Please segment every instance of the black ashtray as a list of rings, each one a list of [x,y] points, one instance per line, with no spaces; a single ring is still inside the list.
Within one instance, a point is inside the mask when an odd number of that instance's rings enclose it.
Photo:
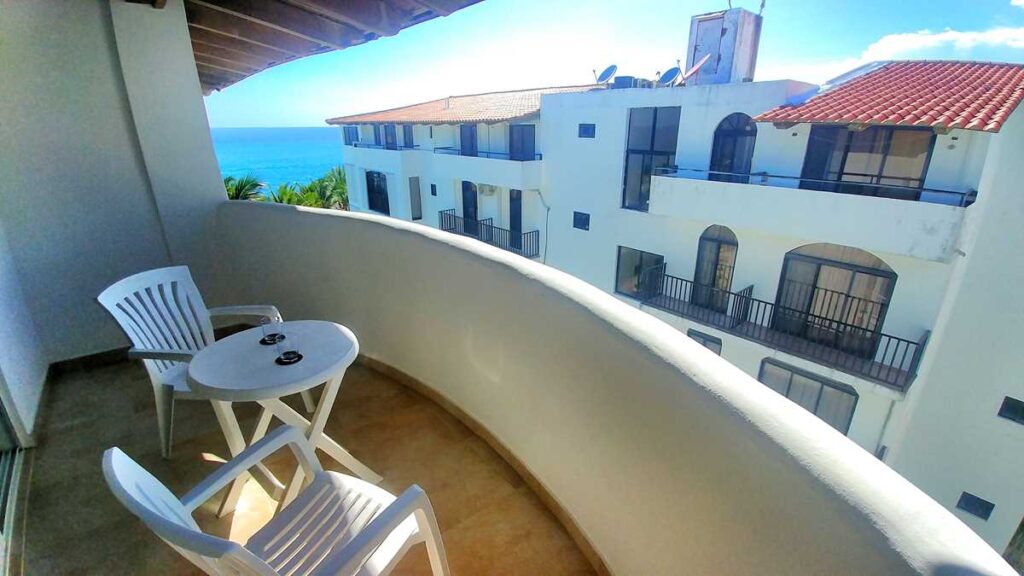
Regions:
[[[302,360],[303,355],[297,351],[285,351],[275,359],[275,363],[283,366],[295,364]]]
[[[286,339],[285,334],[281,333],[271,333],[266,335],[258,341],[260,344],[266,346],[274,345]]]

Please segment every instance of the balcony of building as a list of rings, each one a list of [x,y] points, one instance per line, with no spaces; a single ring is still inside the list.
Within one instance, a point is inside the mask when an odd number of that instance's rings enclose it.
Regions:
[[[354,165],[369,171],[375,171],[393,174],[419,174],[423,169],[423,162],[422,157],[425,151],[416,145],[409,147],[398,145],[388,146],[371,142],[354,142],[344,147],[344,162],[349,165]]]
[[[955,249],[966,207],[973,203],[975,193],[874,184],[819,181],[764,173],[740,174],[671,167],[659,171],[651,178],[649,213],[713,222],[737,229],[757,230],[771,234],[855,246],[870,250],[936,261],[947,261]]]
[[[493,225],[493,218],[478,220],[467,219],[457,215],[455,209],[447,209],[439,212],[438,216],[440,229],[444,231],[473,238],[507,251],[529,258],[536,258],[540,253],[539,231],[535,230],[523,233],[513,231]]]
[[[914,340],[889,334],[865,319],[884,318],[884,305],[813,286],[786,286],[788,291],[814,292],[806,300],[813,303],[811,310],[799,310],[753,297],[754,285],[735,292],[701,284],[665,273],[666,263],[645,269],[640,276],[637,296],[643,304],[768,346],[843,372],[905,392],[915,377],[929,334],[925,331]]]
[[[527,154],[510,154],[506,152],[490,152],[482,150],[464,151],[457,147],[440,147],[434,149],[432,167],[435,178],[479,182],[484,182],[492,185],[520,190],[540,188],[543,161],[541,153]]]

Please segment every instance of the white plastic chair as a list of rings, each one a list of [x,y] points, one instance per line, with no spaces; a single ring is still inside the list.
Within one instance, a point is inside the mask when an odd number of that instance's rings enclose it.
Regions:
[[[436,519],[426,494],[415,484],[398,497],[357,478],[323,470],[299,429],[283,425],[227,463],[178,500],[166,487],[115,446],[104,452],[103,469],[107,484],[117,499],[174,549],[209,575],[375,576],[388,574],[414,544],[425,541],[433,576],[449,576],[447,560]],[[199,506],[252,467],[287,444],[311,481],[295,499],[243,545],[201,532],[192,514]]]
[[[173,426],[173,403],[175,399],[197,399],[187,382],[187,362],[199,351],[214,341],[211,316],[238,316],[265,317],[282,320],[275,306],[263,305],[207,308],[186,266],[176,266],[145,271],[123,279],[104,290],[98,297],[99,302],[112,314],[133,345],[129,352],[129,357],[142,359],[153,385],[161,443],[161,451],[164,458],[170,458]],[[311,413],[315,407],[308,390],[302,394],[306,410]]]

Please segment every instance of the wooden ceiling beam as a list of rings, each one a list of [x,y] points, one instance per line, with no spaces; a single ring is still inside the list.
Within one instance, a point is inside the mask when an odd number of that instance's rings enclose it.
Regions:
[[[214,33],[245,41],[287,53],[292,56],[303,56],[320,52],[325,49],[320,43],[308,40],[280,30],[220,11],[208,7],[189,0],[186,4],[186,15],[190,28],[199,28]]]
[[[224,50],[229,50],[274,62],[280,62],[297,56],[295,54],[261,44],[190,25],[189,34],[194,43],[198,43]]]
[[[357,30],[347,25],[331,20],[277,0],[189,0],[191,4],[197,5],[221,12],[304,39],[310,42],[340,50],[365,41],[364,36]]]
[[[448,16],[461,7],[442,0],[414,0],[415,3],[427,8],[441,16]]]
[[[192,45],[194,55],[199,56],[213,57],[224,61],[227,63],[236,64],[248,68],[259,70],[272,66],[277,62],[251,55],[244,52],[227,49],[198,42],[193,40]]]
[[[402,20],[404,15],[394,9],[389,9],[387,4],[379,0],[349,0],[341,3],[334,0],[286,0],[290,3],[330,19],[344,23],[362,31],[380,36],[390,36],[398,33],[401,29]]]
[[[196,62],[197,70],[212,78],[219,78],[229,82],[237,82],[247,77],[247,75],[243,73],[227,70],[199,62]]]
[[[215,56],[204,54],[194,53],[195,62],[209,67],[246,76],[254,74],[262,69],[258,67],[252,67]]]

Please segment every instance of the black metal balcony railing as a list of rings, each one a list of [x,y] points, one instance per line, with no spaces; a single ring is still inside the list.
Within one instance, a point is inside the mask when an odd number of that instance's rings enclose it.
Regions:
[[[964,192],[936,189],[864,182],[836,181],[777,175],[761,172],[746,174],[669,166],[655,169],[655,175],[675,178],[709,180],[757,185],[772,185],[773,181],[783,181],[796,182],[799,188],[837,193],[933,203],[963,207],[970,206],[976,200],[977,192],[973,190]]]
[[[727,291],[666,274],[664,263],[641,271],[638,296],[644,304],[787,352],[843,371],[881,383],[904,392],[914,379],[928,335],[928,331],[916,342],[846,322],[804,311],[789,308],[753,297],[753,284],[738,292]]]
[[[456,215],[454,209],[439,211],[439,222],[441,230],[475,238],[483,242],[497,247],[529,258],[533,258],[539,256],[539,230],[518,234],[506,229],[494,226],[491,218],[480,220],[467,219]]]
[[[532,154],[512,154],[505,152],[492,152],[480,150],[472,151],[464,151],[457,147],[437,147],[432,150],[438,154],[466,156],[517,161],[523,161],[542,160],[542,154],[538,153]]]

